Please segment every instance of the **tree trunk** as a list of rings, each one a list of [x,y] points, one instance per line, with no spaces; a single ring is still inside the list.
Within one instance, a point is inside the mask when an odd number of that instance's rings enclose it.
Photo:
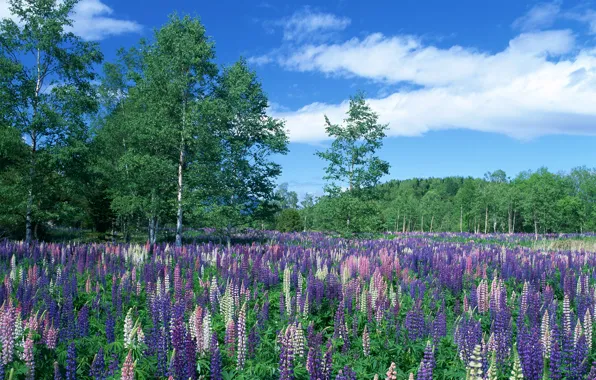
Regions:
[[[36,159],[35,158],[37,146],[37,133],[31,130],[31,152],[29,172],[29,180],[27,192],[26,219],[26,235],[25,239],[27,247],[31,243],[32,237],[32,218],[34,198],[33,191]],[[41,52],[39,48],[37,48],[36,62],[37,74],[36,84],[34,96],[33,109],[33,120],[36,117],[38,109],[39,95],[41,91],[43,83],[41,68]]]
[[[176,236],[176,246],[181,246],[182,244],[183,210],[182,211],[183,174],[184,154],[183,147],[181,147],[179,160],[178,171],[178,178],[177,201],[177,213]]]
[[[516,212],[514,208],[513,213],[513,214],[512,231],[511,229],[512,233],[515,233],[515,228],[516,216]]]
[[[400,211],[399,209],[395,224],[395,231],[397,234],[398,230],[398,226],[401,209]]]
[[[430,229],[430,233],[432,233],[433,229],[434,215],[433,215],[431,219]]]
[[[183,101],[182,118],[182,122],[181,139],[179,160],[178,169],[178,181],[177,204],[177,214],[176,237],[176,246],[180,247],[182,245],[183,223],[183,210],[182,206],[183,188],[183,169],[185,157],[184,151],[185,145],[184,132],[185,134],[186,110],[186,100]]]
[[[461,205],[460,208],[460,233],[463,233],[463,205]]]
[[[406,215],[404,215],[403,218],[402,233],[405,233],[406,231]]]
[[[422,214],[421,219],[421,231],[423,234],[424,230],[424,217]]]
[[[486,207],[485,218],[485,225],[484,234],[487,234],[488,222],[488,207]]]
[[[151,245],[151,249],[150,249],[152,252],[152,246],[156,243],[157,239],[158,227],[158,219],[156,216],[152,216],[149,220],[149,244]]]

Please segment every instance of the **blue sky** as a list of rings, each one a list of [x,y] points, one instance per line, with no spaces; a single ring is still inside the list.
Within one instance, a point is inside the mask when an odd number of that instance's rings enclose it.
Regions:
[[[78,6],[73,28],[77,34],[100,43],[107,60],[113,60],[117,48],[133,46],[141,37],[150,37],[153,29],[167,22],[167,15],[174,12],[199,16],[215,42],[218,62],[223,65],[232,63],[241,56],[247,58],[260,77],[271,102],[271,114],[285,119],[291,141],[289,155],[278,158],[284,169],[280,182],[288,182],[295,191],[322,193],[324,164],[313,153],[328,146],[324,132],[323,114],[327,114],[334,122],[342,121],[348,97],[359,90],[364,90],[372,106],[389,126],[388,135],[380,155],[392,165],[391,174],[385,179],[453,175],[482,176],[485,172],[503,168],[511,177],[521,171],[546,166],[553,171],[568,170],[578,165],[596,166],[596,4],[584,1],[563,1],[545,2],[510,0],[495,2],[479,1],[411,0],[376,2],[348,1],[236,1],[82,0]],[[0,17],[9,16],[5,0],[0,0]]]

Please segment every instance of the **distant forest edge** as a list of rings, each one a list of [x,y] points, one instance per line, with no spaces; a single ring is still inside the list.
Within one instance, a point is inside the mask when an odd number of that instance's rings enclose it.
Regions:
[[[424,232],[517,233],[580,233],[596,230],[596,170],[580,167],[565,173],[553,173],[544,168],[534,171],[523,172],[511,179],[501,170],[486,174],[484,178],[456,177],[398,180],[392,180],[365,190],[364,196],[356,198],[347,193],[337,197],[323,197],[314,202],[309,199],[298,212],[306,229],[363,232],[378,232],[382,231],[405,232],[419,231]]]

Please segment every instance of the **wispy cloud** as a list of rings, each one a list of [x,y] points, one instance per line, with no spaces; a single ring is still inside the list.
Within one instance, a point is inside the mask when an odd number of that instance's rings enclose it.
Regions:
[[[100,40],[112,36],[128,33],[137,33],[142,30],[142,26],[138,22],[113,17],[114,10],[99,0],[83,0],[74,7],[72,18],[73,22],[72,31],[84,39],[89,40]],[[0,0],[0,18],[9,18],[13,17],[9,10],[8,0]]]
[[[541,30],[552,26],[561,13],[561,1],[554,1],[552,2],[541,3],[532,7],[524,16],[520,17],[513,22],[512,26],[514,29],[518,29],[522,31],[532,31]]]
[[[398,35],[388,36],[378,33],[334,43],[303,42],[288,49],[279,48],[271,52],[262,64],[274,64],[291,71],[319,73],[326,76],[372,80],[393,90],[368,99],[373,109],[379,113],[382,122],[389,123],[389,136],[412,136],[443,129],[466,129],[500,133],[521,139],[526,139],[549,134],[571,134],[596,135],[596,108],[592,105],[596,95],[596,47],[576,42],[579,37],[576,30],[561,29],[524,32],[511,39],[499,52],[485,52],[473,47],[454,45],[450,47],[439,47],[416,35]],[[324,128],[324,114],[337,123],[344,119],[348,104],[347,100],[340,103],[312,103],[291,111],[278,109],[272,110],[274,115],[285,119],[292,142],[319,143],[327,139]],[[520,28],[540,29],[550,23],[536,21],[541,17],[532,16],[533,27],[525,26]]]
[[[294,13],[291,17],[283,19],[276,23],[283,28],[283,39],[287,41],[303,41],[314,37],[316,38],[327,35],[329,33],[343,30],[348,27],[351,21],[348,17],[340,17],[332,14],[313,11],[309,8],[304,9]]]

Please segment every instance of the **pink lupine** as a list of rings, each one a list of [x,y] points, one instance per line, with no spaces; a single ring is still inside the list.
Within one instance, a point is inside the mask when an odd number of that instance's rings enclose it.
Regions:
[[[127,356],[124,362],[122,367],[122,371],[121,380],[134,380],[134,375],[136,362],[133,362],[131,351],[129,351]]]
[[[479,313],[483,313],[487,312],[489,307],[488,296],[488,285],[486,279],[483,279],[480,283],[477,288],[477,299],[478,311]]]
[[[392,362],[387,372],[386,371],[386,376],[385,380],[397,380],[397,373],[396,364],[393,362]]]
[[[52,326],[51,325],[47,331],[45,338],[45,343],[48,348],[52,350],[56,348],[58,336],[58,329],[56,329]]]
[[[26,378],[28,379],[35,379],[35,368],[33,348],[33,339],[30,333],[26,339],[24,344],[23,359],[26,364],[28,370]]]
[[[0,340],[2,344],[2,361],[5,366],[12,361],[13,357],[13,352],[15,343],[14,339],[15,321],[15,311],[11,304],[4,305],[0,321]]]
[[[363,349],[364,356],[369,356],[370,354],[370,338],[367,327],[366,325],[364,328],[364,330],[362,335]]]

